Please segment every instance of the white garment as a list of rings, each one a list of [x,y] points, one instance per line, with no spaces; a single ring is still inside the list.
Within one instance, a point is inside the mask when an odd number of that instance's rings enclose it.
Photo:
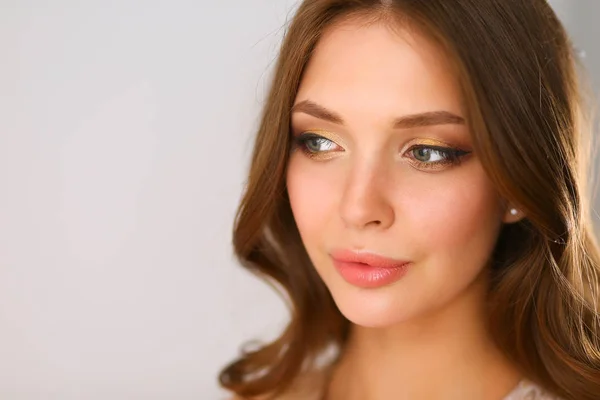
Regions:
[[[513,391],[506,396],[503,400],[560,400],[560,398],[552,395],[544,390],[539,386],[532,382],[526,380],[522,380]]]

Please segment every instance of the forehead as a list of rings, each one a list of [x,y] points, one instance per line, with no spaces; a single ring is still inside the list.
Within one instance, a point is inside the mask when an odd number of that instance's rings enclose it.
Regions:
[[[321,38],[315,49],[303,76],[296,101],[311,100],[337,111],[351,122],[352,116],[378,119],[436,110],[445,110],[464,116],[459,83],[449,59],[438,45],[413,29],[391,28],[383,22],[366,24],[358,20],[348,20],[330,27]]]

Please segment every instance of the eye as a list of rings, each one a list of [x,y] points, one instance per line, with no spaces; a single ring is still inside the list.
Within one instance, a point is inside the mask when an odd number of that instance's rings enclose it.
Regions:
[[[321,158],[330,156],[333,153],[343,151],[343,148],[331,140],[311,132],[307,132],[299,135],[294,138],[294,147],[299,149],[312,158],[321,157]]]
[[[448,153],[444,150],[434,149],[427,147],[420,147],[413,150],[413,155],[415,159],[421,162],[439,162],[443,161],[448,158]]]
[[[321,137],[309,137],[304,139],[304,144],[309,151],[314,152],[319,152],[331,150],[335,149],[335,144],[331,140]]]
[[[415,167],[423,169],[440,169],[446,166],[448,166],[460,164],[461,159],[470,152],[455,148],[438,146],[424,145],[415,145],[407,150],[406,155]]]

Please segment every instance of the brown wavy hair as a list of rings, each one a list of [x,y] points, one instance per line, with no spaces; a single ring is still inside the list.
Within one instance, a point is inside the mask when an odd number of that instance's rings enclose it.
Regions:
[[[329,345],[337,345],[342,351],[351,325],[338,310],[305,251],[290,208],[285,179],[290,148],[290,114],[304,70],[324,30],[341,20],[357,15],[394,26],[411,25],[440,45],[449,55],[458,71],[475,151],[501,195],[525,212],[527,219],[503,227],[492,255],[490,302],[490,319],[497,344],[531,379],[566,399],[589,400],[600,398],[600,258],[591,223],[588,187],[591,129],[585,92],[581,89],[577,56],[562,24],[545,0],[306,0],[301,3],[286,32],[256,138],[247,185],[235,221],[233,240],[236,254],[242,265],[279,289],[290,307],[290,323],[276,341],[244,353],[220,373],[221,385],[241,396],[283,393]]]

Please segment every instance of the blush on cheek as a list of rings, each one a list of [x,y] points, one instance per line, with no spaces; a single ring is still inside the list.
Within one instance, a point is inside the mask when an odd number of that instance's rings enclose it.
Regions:
[[[287,187],[294,218],[304,241],[313,241],[323,232],[326,222],[332,218],[335,210],[333,205],[338,194],[339,184],[331,173],[327,173],[321,168],[311,166],[309,160],[292,158],[288,167],[287,180]],[[304,157],[302,154],[294,157]]]
[[[407,225],[413,235],[417,235],[427,242],[436,244],[441,249],[448,246],[466,250],[473,241],[492,237],[497,234],[501,220],[497,194],[487,177],[470,175],[467,179],[471,184],[450,184],[436,187],[434,196],[431,192],[413,196],[410,200],[405,201]]]

